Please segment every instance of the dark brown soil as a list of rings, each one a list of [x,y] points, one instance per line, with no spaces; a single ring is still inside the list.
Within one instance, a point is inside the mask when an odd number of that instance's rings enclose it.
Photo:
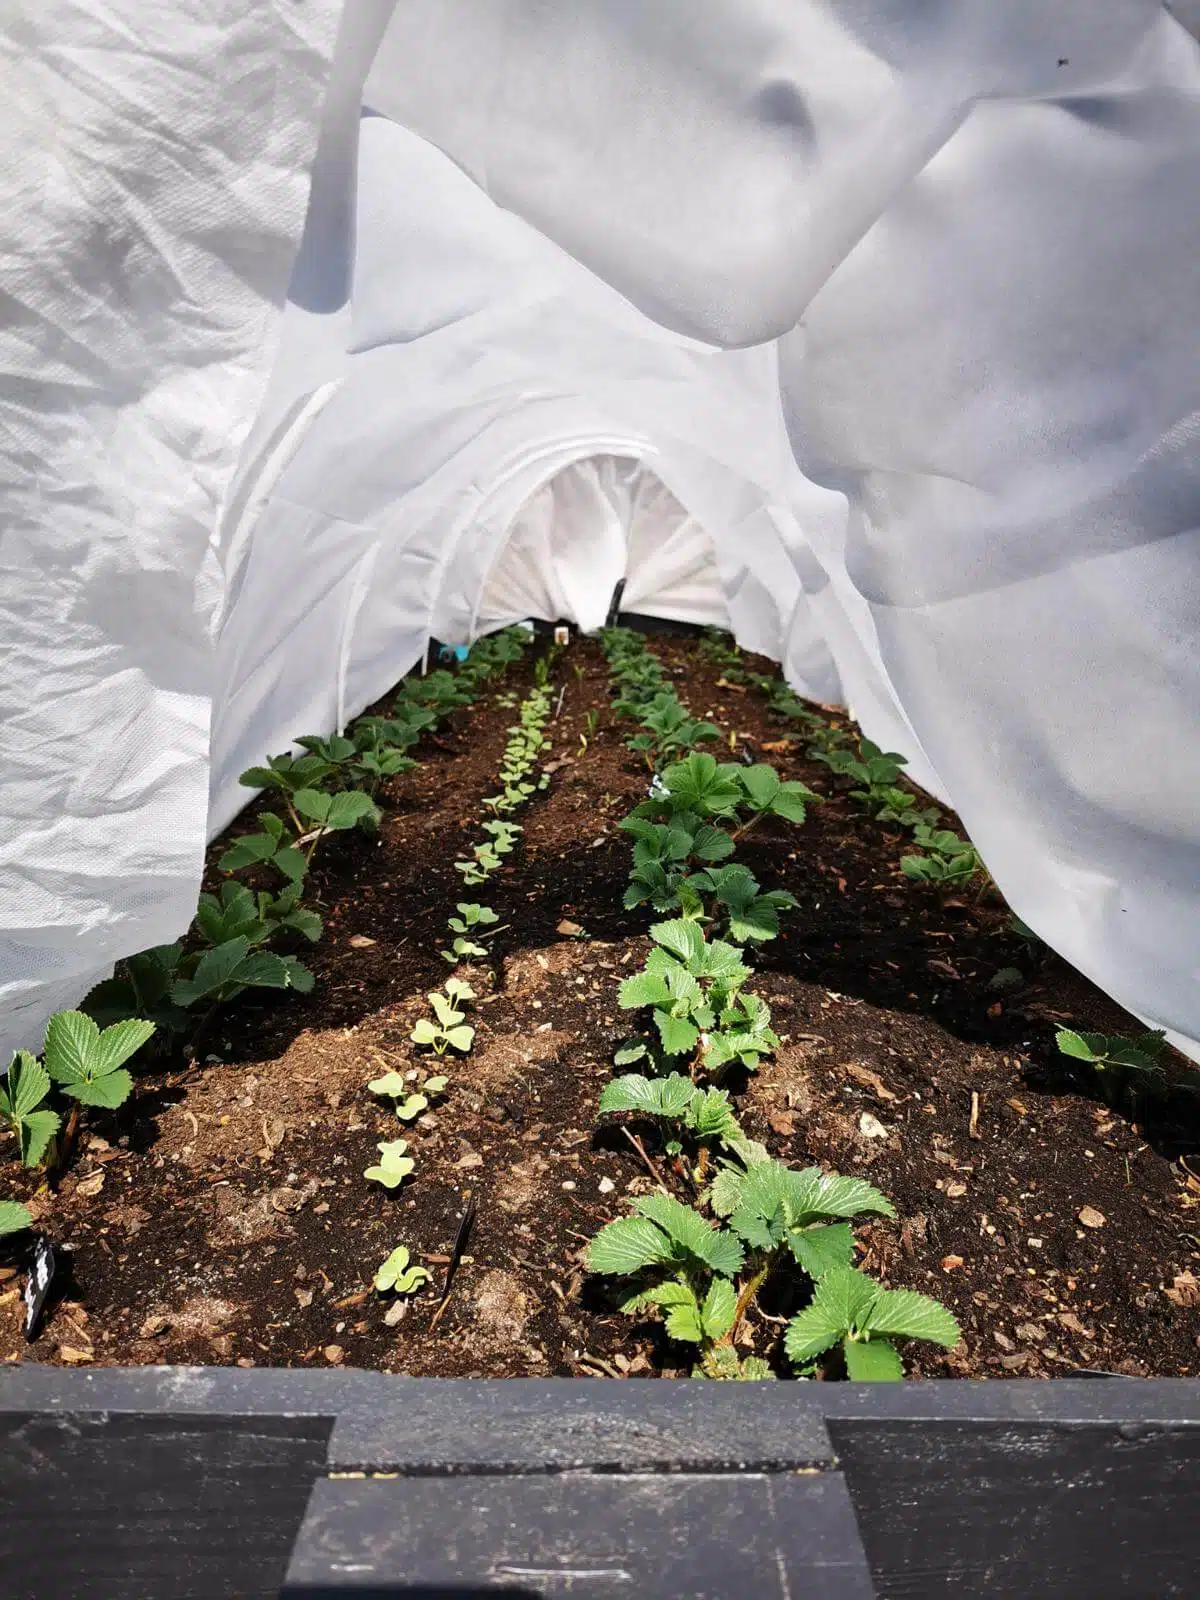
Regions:
[[[528,660],[429,748],[418,770],[393,783],[380,836],[334,840],[315,869],[328,928],[308,960],[319,980],[313,996],[231,1007],[208,1032],[197,1062],[143,1075],[134,1099],[116,1115],[92,1114],[78,1158],[57,1192],[31,1195],[39,1224],[64,1250],[63,1289],[32,1346],[20,1336],[17,1266],[0,1264],[0,1359],[82,1363],[330,1364],[432,1375],[651,1375],[676,1370],[660,1330],[610,1312],[579,1264],[586,1239],[654,1181],[623,1129],[596,1126],[596,1105],[622,1025],[615,986],[643,955],[648,915],[621,911],[629,842],[614,827],[648,783],[610,712],[605,665],[594,644],[575,642],[555,668],[564,699],[553,725],[552,786],[524,812],[522,844],[484,891],[463,891],[454,867],[492,784],[512,710],[501,699],[528,686]],[[1194,1103],[1184,1095],[1161,1108],[1107,1107],[1086,1075],[1073,1081],[1053,1046],[1055,1025],[1129,1032],[1131,1019],[1049,952],[1031,958],[998,902],[948,900],[901,877],[902,837],[869,819],[752,691],[724,686],[689,641],[654,643],[678,674],[684,700],[728,730],[733,744],[830,796],[799,830],[775,823],[755,831],[738,852],[767,885],[789,888],[801,902],[781,938],[752,956],[785,1046],[743,1089],[744,1125],[780,1156],[865,1175],[892,1197],[902,1220],[861,1229],[866,1266],[890,1282],[936,1294],[958,1314],[966,1338],[950,1355],[913,1353],[909,1370],[927,1376],[1056,1376],[1081,1368],[1163,1376],[1200,1373],[1200,1175]],[[407,1033],[449,970],[438,954],[455,901],[480,897],[502,914],[491,963],[462,970],[480,993],[474,1051],[449,1063],[449,1094],[407,1131],[365,1085],[385,1069],[428,1071]],[[375,1267],[400,1242],[431,1269],[432,1285],[400,1309],[370,1288]],[[409,1136],[417,1171],[395,1194],[362,1179],[378,1140]],[[444,1313],[434,1325],[448,1258],[470,1197],[476,1214]],[[28,1196],[31,1180],[12,1160],[0,1165],[0,1193]],[[1003,993],[987,987],[1000,969],[1017,967],[1025,981]],[[759,1320],[755,1347],[770,1355],[778,1328]]]

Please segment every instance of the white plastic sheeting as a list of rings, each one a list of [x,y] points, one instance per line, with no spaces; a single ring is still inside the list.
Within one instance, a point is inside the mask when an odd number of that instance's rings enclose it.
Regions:
[[[619,566],[666,615],[722,604],[743,643],[783,656],[793,681],[823,699],[845,696],[874,737],[912,753],[915,773],[955,803],[1013,907],[1065,955],[1144,1017],[1200,1039],[1199,669],[1200,51],[1158,0],[580,0],[354,0],[330,68],[337,9],[50,0],[22,11],[7,60],[18,114],[4,118],[5,430],[0,438],[7,759],[0,788],[0,989],[13,1039],[120,954],[179,932],[194,900],[211,764],[210,829],[233,815],[238,770],[305,729],[332,726],[378,695],[436,634],[461,639],[520,598],[593,612]],[[271,324],[301,232],[303,178],[312,164],[313,193],[276,352]]]

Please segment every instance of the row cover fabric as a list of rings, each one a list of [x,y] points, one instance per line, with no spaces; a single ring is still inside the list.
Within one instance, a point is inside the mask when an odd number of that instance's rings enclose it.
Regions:
[[[402,0],[258,7],[55,0],[22,10],[7,57],[16,105],[0,170],[11,319],[4,328],[3,524],[6,764],[0,789],[0,985],[6,1042],[20,1042],[120,954],[178,934],[192,912],[204,839],[238,809],[237,771],[301,732],[336,726],[377,696],[437,637],[461,641],[526,600],[592,615],[613,572],[646,580],[646,608],[708,620],[720,603],[742,642],[777,656],[806,693],[848,702],[873,737],[912,756],[914,774],[957,807],[1014,910],[1116,998],[1186,1042],[1200,1040],[1198,426],[1200,242],[1200,64],[1193,9],[1139,0],[654,0]]]

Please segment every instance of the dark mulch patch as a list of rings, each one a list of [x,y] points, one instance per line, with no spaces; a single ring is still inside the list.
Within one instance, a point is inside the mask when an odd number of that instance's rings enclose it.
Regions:
[[[528,660],[429,749],[418,770],[392,783],[380,837],[333,840],[316,869],[328,936],[308,957],[319,982],[311,998],[239,1005],[216,1020],[195,1063],[146,1075],[128,1108],[90,1121],[80,1156],[57,1195],[32,1197],[42,1226],[69,1251],[61,1295],[38,1341],[23,1345],[13,1268],[0,1268],[0,1358],[49,1361],[346,1364],[423,1374],[496,1376],[675,1371],[659,1330],[611,1314],[579,1265],[585,1239],[653,1180],[621,1127],[596,1128],[596,1101],[622,1028],[615,984],[642,958],[648,916],[621,910],[629,844],[614,827],[647,784],[609,713],[604,662],[593,644],[575,643],[556,669],[566,693],[553,732],[553,786],[525,812],[522,846],[484,891],[464,891],[452,867],[490,790],[512,710],[500,701],[531,681]],[[901,835],[869,820],[753,693],[723,686],[689,641],[656,641],[690,705],[734,734],[733,744],[830,796],[801,830],[773,824],[750,835],[738,853],[767,884],[788,887],[801,902],[783,937],[753,957],[786,1045],[744,1089],[744,1123],[778,1155],[865,1174],[894,1199],[901,1221],[862,1229],[867,1265],[891,1282],[935,1293],[957,1312],[967,1337],[956,1353],[914,1356],[921,1375],[1056,1375],[1081,1367],[1166,1376],[1200,1372],[1200,1318],[1185,1285],[1200,1263],[1200,1184],[1193,1102],[1112,1110],[1053,1051],[1055,1025],[1121,1032],[1135,1025],[1073,970],[1048,953],[1031,958],[998,903],[948,900],[900,876]],[[383,1070],[418,1066],[407,1032],[449,970],[438,955],[452,904],[479,897],[502,914],[492,962],[468,971],[480,994],[475,1050],[450,1064],[451,1092],[409,1132],[418,1171],[395,1195],[362,1180],[379,1140],[406,1132],[364,1085]],[[388,1325],[389,1301],[369,1289],[374,1267],[401,1241],[430,1266],[434,1284]],[[447,1260],[470,1196],[477,1214],[445,1313],[432,1326]],[[28,1194],[30,1179],[11,1163],[0,1167],[0,1193]],[[1005,967],[1022,971],[1021,987],[998,993],[988,984]],[[758,1324],[760,1350],[777,1330]]]

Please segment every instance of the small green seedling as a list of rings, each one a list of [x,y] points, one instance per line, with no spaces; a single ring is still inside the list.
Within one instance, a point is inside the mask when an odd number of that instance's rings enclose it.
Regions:
[[[16,1234],[33,1227],[33,1219],[26,1206],[14,1201],[0,1200],[0,1239]]]
[[[834,1266],[816,1282],[812,1302],[789,1322],[784,1343],[789,1360],[803,1373],[810,1373],[817,1358],[840,1344],[848,1377],[856,1381],[895,1381],[903,1378],[903,1363],[893,1341],[897,1339],[923,1339],[951,1349],[961,1340],[960,1328],[950,1312],[932,1298],[907,1290],[888,1290],[849,1266]]]
[[[1101,1081],[1110,1084],[1114,1091],[1135,1080],[1160,1088],[1166,1076],[1159,1059],[1165,1047],[1165,1031],[1152,1029],[1131,1039],[1063,1029],[1056,1033],[1057,1046],[1062,1055],[1091,1064],[1100,1075]]]
[[[390,1097],[395,1103],[395,1114],[400,1120],[408,1122],[413,1120],[429,1107],[431,1099],[444,1093],[449,1080],[444,1076],[432,1076],[426,1079],[419,1090],[413,1090],[404,1075],[393,1071],[368,1083],[369,1090],[378,1095]]]
[[[397,1188],[415,1168],[415,1161],[406,1155],[408,1147],[407,1141],[402,1138],[391,1141],[378,1142],[377,1147],[380,1154],[379,1163],[364,1170],[363,1176],[368,1180],[377,1182],[390,1190]]]
[[[430,992],[428,998],[435,1014],[436,1021],[425,1018],[419,1019],[410,1034],[410,1038],[416,1045],[431,1046],[438,1056],[442,1056],[451,1048],[465,1053],[470,1050],[475,1031],[473,1027],[465,1024],[465,1013],[458,1006],[476,997],[468,984],[454,977],[446,981],[445,992]]]
[[[410,1250],[404,1246],[398,1246],[379,1267],[373,1279],[374,1288],[381,1293],[392,1291],[399,1296],[409,1296],[430,1279],[430,1272],[423,1266],[410,1264]]]
[[[45,1105],[51,1089],[51,1077],[31,1052],[20,1050],[16,1054],[4,1079],[0,1081],[0,1118],[6,1121],[17,1139],[22,1163],[28,1168],[36,1167],[41,1161],[50,1141],[59,1130],[61,1117]]]
[[[456,935],[450,949],[441,951],[443,958],[452,964],[464,959],[486,957],[487,948],[469,936],[475,929],[496,924],[499,920],[498,914],[489,907],[473,903],[458,903],[456,908],[458,915],[449,919],[448,926]]]

